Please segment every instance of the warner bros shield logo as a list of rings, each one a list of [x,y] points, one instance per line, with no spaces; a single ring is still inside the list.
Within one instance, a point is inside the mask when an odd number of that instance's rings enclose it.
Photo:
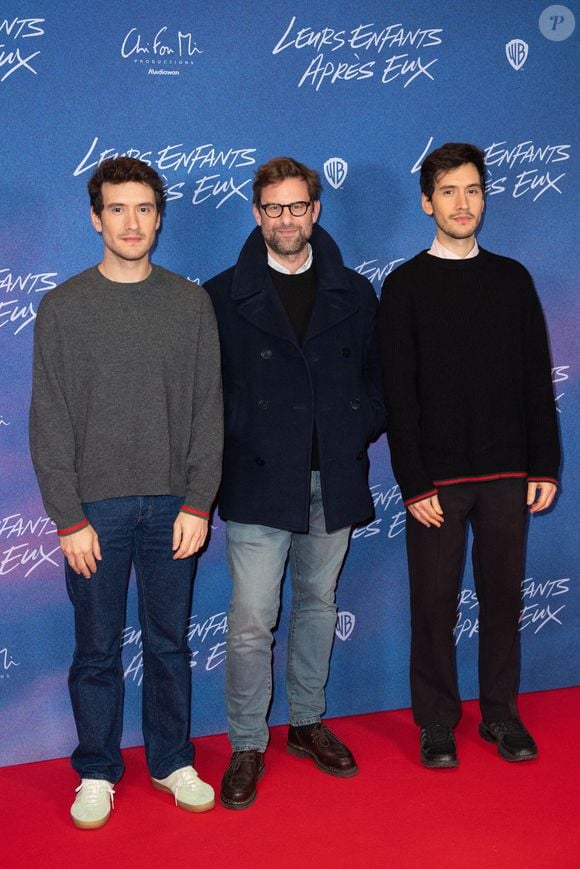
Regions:
[[[522,69],[528,57],[528,44],[524,41],[520,39],[514,39],[506,44],[505,49],[507,59],[514,70],[518,71]]]
[[[353,613],[346,611],[340,611],[337,617],[337,621],[335,631],[336,635],[340,640],[344,641],[348,640],[354,630],[356,619],[355,615]]]
[[[323,166],[325,178],[334,189],[337,189],[341,187],[345,180],[348,172],[348,163],[340,157],[332,157],[325,161]]]

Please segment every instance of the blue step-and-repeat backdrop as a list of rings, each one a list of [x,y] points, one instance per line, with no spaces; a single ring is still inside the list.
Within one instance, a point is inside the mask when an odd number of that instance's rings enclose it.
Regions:
[[[28,455],[27,425],[34,318],[43,293],[101,258],[101,238],[90,227],[86,182],[101,159],[122,153],[153,164],[166,181],[167,209],[154,257],[160,264],[200,283],[233,263],[252,226],[251,185],[256,166],[276,155],[290,154],[319,170],[324,183],[321,224],[337,238],[347,264],[368,277],[378,293],[388,272],[432,242],[433,224],[419,208],[418,167],[425,152],[446,141],[473,141],[486,150],[489,198],[479,238],[483,247],[524,261],[535,279],[550,329],[554,379],[565,459],[562,491],[554,510],[531,521],[520,619],[523,651],[521,690],[528,691],[580,683],[580,542],[577,501],[580,484],[578,221],[580,148],[578,4],[530,0],[504,2],[401,0],[238,2],[207,0],[152,2],[5,0],[0,11],[0,169],[0,765],[66,755],[76,743],[66,684],[73,643],[72,617],[55,530],[43,509]],[[341,715],[408,706],[409,621],[402,504],[384,438],[372,448],[371,484],[376,506],[375,521],[355,530],[337,595],[340,610],[328,690],[328,715]],[[223,685],[229,583],[224,556],[224,528],[215,517],[210,547],[200,560],[189,631],[194,692],[192,734],[226,730]],[[140,744],[141,643],[134,590],[130,593],[123,643],[126,688],[125,745]],[[478,605],[468,562],[459,602],[456,634],[463,697],[477,696]],[[287,714],[283,683],[286,617],[283,613],[275,648],[276,689],[271,722],[284,722]]]

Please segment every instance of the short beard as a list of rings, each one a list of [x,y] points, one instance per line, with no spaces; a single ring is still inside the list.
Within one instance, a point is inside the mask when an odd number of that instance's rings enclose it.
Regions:
[[[295,240],[279,240],[274,230],[268,236],[264,236],[266,242],[271,250],[281,256],[292,256],[301,253],[306,247],[309,241],[310,236],[306,236],[302,228],[298,228],[298,235]]]
[[[454,228],[451,224],[447,226],[442,225],[435,219],[436,226],[439,229],[451,238],[459,240],[471,237],[475,232],[479,224],[479,221],[475,222],[475,226],[466,229]],[[470,213],[468,216],[473,217]]]

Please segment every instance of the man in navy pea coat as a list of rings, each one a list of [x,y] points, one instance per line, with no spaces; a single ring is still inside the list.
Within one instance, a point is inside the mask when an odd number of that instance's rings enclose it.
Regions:
[[[254,185],[254,215],[258,226],[248,237],[236,265],[206,283],[217,317],[222,349],[225,409],[225,448],[219,514],[227,523],[228,562],[233,581],[233,594],[229,613],[226,674],[229,733],[234,753],[222,781],[221,800],[227,808],[242,809],[253,803],[268,741],[267,714],[271,699],[272,633],[278,617],[281,583],[286,562],[290,560],[293,592],[286,682],[290,719],[288,751],[311,759],[325,773],[346,777],[358,772],[352,753],[321,721],[336,618],[335,587],[348,545],[351,526],[372,518],[373,504],[368,485],[367,446],[386,426],[376,336],[377,297],[367,279],[344,266],[339,249],[331,237],[316,224],[320,209],[320,180],[316,172],[290,158],[276,158],[258,169]]]

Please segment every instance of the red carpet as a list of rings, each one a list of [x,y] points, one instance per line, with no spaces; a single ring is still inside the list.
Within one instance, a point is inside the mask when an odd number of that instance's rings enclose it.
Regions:
[[[118,866],[125,869],[174,866],[216,869],[315,867],[322,869],[377,867],[444,869],[562,869],[580,866],[579,750],[580,688],[520,696],[520,713],[539,744],[540,758],[532,763],[508,764],[477,735],[478,705],[467,702],[457,736],[460,764],[457,770],[426,771],[419,765],[417,732],[408,710],[366,715],[333,721],[332,727],[352,747],[361,769],[356,779],[339,780],[319,772],[310,761],[292,757],[285,751],[285,728],[274,728],[257,802],[248,810],[232,812],[219,805],[212,811],[198,816],[175,808],[170,797],[150,787],[141,748],[125,751],[127,771],[117,787],[115,808],[109,823],[99,831],[77,831],[71,824],[68,813],[77,781],[67,759],[0,769],[0,865],[5,869]],[[225,735],[197,739],[197,771],[217,788],[230,754]]]

